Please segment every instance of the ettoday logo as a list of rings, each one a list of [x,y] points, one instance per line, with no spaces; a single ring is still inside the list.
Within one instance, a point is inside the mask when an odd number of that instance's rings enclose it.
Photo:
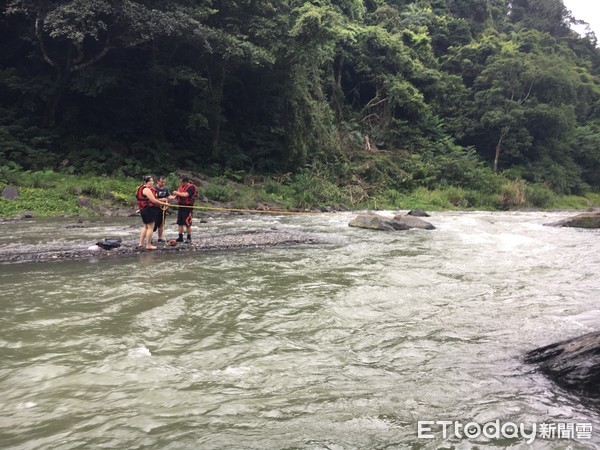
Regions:
[[[524,439],[527,444],[533,443],[536,438],[545,439],[591,439],[592,427],[591,423],[545,423],[539,424],[535,423],[529,424],[509,422],[502,423],[498,420],[482,424],[475,422],[469,422],[465,424],[459,421],[443,420],[432,421],[428,420],[417,421],[417,438],[422,439],[434,439],[441,430],[442,438],[446,439],[451,436],[461,439],[475,439],[483,436],[489,439]]]

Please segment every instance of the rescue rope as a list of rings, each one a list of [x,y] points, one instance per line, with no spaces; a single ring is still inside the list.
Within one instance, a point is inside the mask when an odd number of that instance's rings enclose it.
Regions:
[[[198,209],[220,211],[236,212],[253,213],[260,213],[284,215],[318,215],[325,214],[322,212],[298,211],[274,210],[262,210],[250,209],[230,208],[226,208],[210,206],[183,205],[177,204],[171,204],[168,206],[162,206],[163,212],[163,219],[166,210],[170,207],[185,208]]]

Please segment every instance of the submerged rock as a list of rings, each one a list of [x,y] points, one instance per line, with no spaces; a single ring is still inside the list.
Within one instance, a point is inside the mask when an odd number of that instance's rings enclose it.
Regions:
[[[430,216],[426,211],[419,209],[413,209],[408,212],[407,215],[411,216],[420,217],[430,217]]]
[[[571,227],[584,228],[595,229],[600,228],[600,210],[596,208],[591,210],[587,213],[578,215],[555,222],[546,224],[543,224],[547,226],[560,227]]]
[[[353,227],[386,231],[407,230],[413,228],[432,230],[436,228],[433,225],[425,221],[414,217],[404,216],[396,216],[392,218],[385,217],[377,214],[361,214],[349,223],[349,226]]]
[[[539,365],[540,370],[551,379],[564,388],[584,393],[600,400],[600,332],[592,332],[579,337],[559,342],[530,351],[525,358],[525,362]]]

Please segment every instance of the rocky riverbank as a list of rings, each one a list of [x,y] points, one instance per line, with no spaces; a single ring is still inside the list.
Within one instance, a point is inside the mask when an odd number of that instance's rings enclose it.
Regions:
[[[0,263],[38,262],[96,258],[119,257],[142,254],[172,254],[257,248],[285,247],[320,243],[319,239],[309,234],[276,230],[205,234],[200,236],[191,244],[180,243],[176,245],[163,244],[159,246],[157,250],[148,250],[137,247],[137,241],[125,242],[120,247],[109,250],[70,248],[58,250],[38,251],[0,251]]]
[[[582,336],[555,343],[530,351],[525,358],[526,363],[536,364],[543,373],[558,384],[567,389],[584,394],[587,397],[600,401],[600,332],[592,332]]]

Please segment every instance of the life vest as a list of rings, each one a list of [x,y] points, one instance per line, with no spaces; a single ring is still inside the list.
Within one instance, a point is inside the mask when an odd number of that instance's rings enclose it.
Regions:
[[[187,205],[191,206],[194,205],[195,199],[197,195],[198,190],[196,186],[191,183],[189,183],[185,185],[181,185],[178,189],[179,192],[188,192],[189,188],[193,188],[193,194],[191,195],[186,196],[188,197],[177,196],[178,203],[181,205]]]
[[[148,187],[156,198],[156,191],[153,187],[149,187],[143,183],[138,189],[136,194],[137,204],[138,209],[141,210],[147,207],[157,206],[152,202],[143,194],[143,190]]]

